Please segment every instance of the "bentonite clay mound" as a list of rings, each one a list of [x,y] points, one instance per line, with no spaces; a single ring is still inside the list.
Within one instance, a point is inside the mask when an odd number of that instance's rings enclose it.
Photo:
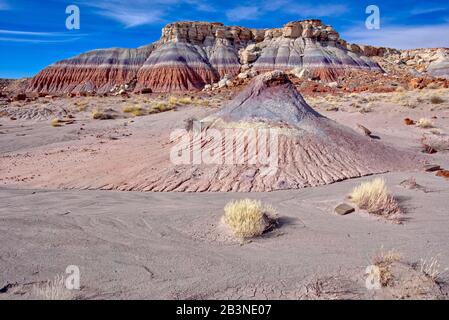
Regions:
[[[282,71],[274,71],[256,77],[231,103],[215,115],[202,120],[202,140],[198,139],[184,146],[183,152],[191,153],[199,150],[219,154],[222,160],[220,164],[213,162],[173,166],[160,173],[156,178],[149,180],[145,190],[152,191],[185,191],[192,192],[215,191],[234,191],[239,192],[258,191],[269,191],[300,188],[327,184],[349,178],[397,170],[413,169],[419,166],[419,158],[364,136],[321,115],[315,111],[307,104]],[[252,148],[256,136],[269,146],[266,153],[272,161],[258,161],[259,154],[247,152]],[[237,143],[231,150],[223,148],[224,139],[230,136],[229,130],[233,130],[235,141],[243,141],[242,145]],[[237,159],[238,151],[247,151],[245,161],[229,163],[222,159]],[[277,139],[271,139],[259,131],[269,129],[276,134]],[[216,132],[221,134],[221,138],[212,138]],[[199,130],[191,132],[189,136],[198,135]],[[252,132],[256,134],[251,138]]]

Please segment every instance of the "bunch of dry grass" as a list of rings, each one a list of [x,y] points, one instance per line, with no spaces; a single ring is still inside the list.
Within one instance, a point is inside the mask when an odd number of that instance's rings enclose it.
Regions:
[[[437,258],[433,257],[432,257],[428,259],[421,259],[418,265],[419,265],[419,269],[422,273],[433,281],[435,282],[439,282],[443,275],[443,274],[447,272],[448,270],[447,268],[443,270],[442,269],[440,263],[439,263]]]
[[[63,276],[57,275],[53,280],[49,280],[39,285],[35,285],[33,288],[34,293],[38,298],[46,300],[68,300],[72,298],[71,292],[65,286],[65,281]]]
[[[85,111],[87,109],[88,105],[88,103],[86,102],[75,102],[75,104],[78,108],[78,111],[81,112]]]
[[[110,114],[106,113],[105,113],[96,109],[95,108],[92,112],[92,118],[98,120],[106,120],[115,118]]]
[[[384,179],[380,178],[377,178],[371,181],[363,183],[353,189],[349,196],[349,200],[353,203],[357,205],[360,209],[365,210],[369,213],[387,218],[396,218],[402,211],[398,203],[390,193],[389,193]]]
[[[153,107],[153,111],[154,110],[158,112],[164,112],[172,110],[174,107],[175,106],[168,103],[163,102],[159,102]]]
[[[271,229],[277,225],[277,212],[270,206],[264,205],[259,201],[248,199],[234,201],[227,204],[224,209],[224,216],[222,217],[222,221],[229,226],[236,237],[243,239],[256,237]]]
[[[59,118],[55,118],[51,120],[51,125],[54,127],[59,127],[61,126],[61,122]]]
[[[430,102],[433,104],[440,104],[445,102],[445,100],[439,96],[437,95],[432,95],[430,98]]]
[[[425,118],[421,118],[416,122],[416,126],[420,127],[421,128],[432,128],[434,127],[433,122],[429,119]]]
[[[392,282],[394,278],[390,268],[393,263],[399,262],[403,259],[402,254],[395,250],[389,250],[385,252],[383,248],[375,254],[372,259],[372,265],[378,267],[378,274],[381,286],[384,287],[389,286]]]

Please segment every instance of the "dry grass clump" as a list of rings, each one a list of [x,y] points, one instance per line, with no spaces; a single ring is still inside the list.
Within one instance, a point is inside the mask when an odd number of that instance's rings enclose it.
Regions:
[[[443,275],[445,273],[449,270],[447,269],[442,269],[440,264],[439,263],[437,258],[433,257],[432,257],[428,259],[421,259],[418,265],[419,269],[422,273],[433,281],[435,282],[439,282]]]
[[[330,106],[325,109],[325,110],[329,112],[334,111],[334,112],[339,111],[339,108],[336,106]]]
[[[81,112],[85,111],[87,109],[88,105],[88,103],[86,102],[75,102],[75,104],[78,108],[78,111]]]
[[[398,203],[390,193],[389,193],[383,178],[377,178],[371,181],[363,183],[353,189],[348,197],[351,202],[357,205],[360,209],[365,210],[369,213],[391,219],[395,218],[398,214],[403,213]]]
[[[195,98],[188,96],[184,97],[180,97],[170,96],[168,100],[167,104],[173,108],[173,107],[178,106],[188,105],[203,106],[209,106],[209,101],[197,98]]]
[[[174,96],[170,96],[168,100],[168,104],[172,106],[184,105],[188,105],[192,104],[192,100],[193,101],[191,97],[181,97],[179,98]]]
[[[156,110],[158,112],[164,112],[172,110],[174,107],[174,106],[168,103],[162,102],[158,102],[153,108],[153,110]]]
[[[68,300],[72,298],[71,292],[65,286],[64,276],[57,275],[53,280],[49,280],[39,285],[35,285],[33,288],[35,295],[40,298],[46,300]]]
[[[60,127],[61,125],[61,121],[59,120],[61,119],[55,118],[51,120],[51,125],[54,127]]]
[[[92,112],[92,118],[98,120],[106,120],[115,118],[110,114],[106,113],[105,113],[96,109],[95,108]]]
[[[244,199],[242,200],[234,201],[227,204],[224,209],[224,216],[222,217],[222,221],[229,226],[236,237],[243,239],[257,237],[277,225],[277,212],[270,206],[263,205],[260,201],[248,199]]]
[[[430,102],[433,104],[440,104],[445,102],[445,100],[439,96],[437,95],[432,95],[430,98]]]
[[[391,250],[385,251],[382,249],[374,255],[372,259],[372,264],[378,268],[376,271],[379,278],[380,285],[383,287],[389,286],[392,282],[394,278],[391,269],[391,265],[396,262],[400,262],[403,259],[402,254],[395,250]]]
[[[363,114],[372,112],[373,111],[372,107],[368,106],[363,106],[365,107],[361,107],[359,110],[359,112]]]
[[[124,107],[123,106],[122,111],[125,113],[130,113],[134,115],[135,116],[142,116],[146,114],[145,109],[138,105],[129,105]]]
[[[421,128],[432,128],[434,127],[433,122],[429,119],[425,118],[421,118],[416,122],[416,126],[420,127]]]

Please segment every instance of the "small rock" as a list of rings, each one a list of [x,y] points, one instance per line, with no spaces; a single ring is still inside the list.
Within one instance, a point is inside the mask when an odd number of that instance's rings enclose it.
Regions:
[[[364,125],[357,124],[357,126],[366,136],[370,136],[372,133],[369,129],[363,126]]]
[[[428,172],[432,172],[437,171],[441,169],[442,168],[438,165],[428,164],[430,165],[425,165],[423,169],[424,169],[424,171]]]
[[[142,94],[150,94],[152,93],[152,89],[150,88],[144,88],[139,92]]]
[[[346,215],[351,213],[355,211],[355,209],[351,206],[345,203],[343,203],[339,205],[333,210],[338,214],[341,215]]]
[[[13,99],[15,101],[22,101],[26,100],[27,97],[26,94],[22,93],[18,93],[20,94],[15,95]]]

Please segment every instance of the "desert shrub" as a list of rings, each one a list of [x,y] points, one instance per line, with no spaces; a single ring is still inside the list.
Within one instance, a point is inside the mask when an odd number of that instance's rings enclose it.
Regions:
[[[159,112],[164,112],[172,110],[174,107],[172,104],[168,104],[164,102],[159,102],[152,108],[155,110]]]
[[[175,106],[182,105],[190,104],[192,101],[190,97],[186,97],[180,98],[174,96],[170,96],[168,100],[168,104],[171,106]]]
[[[60,127],[61,125],[61,121],[59,120],[61,119],[55,118],[51,120],[51,125],[54,127]]]
[[[125,113],[131,113],[135,111],[136,110],[140,110],[141,108],[140,106],[132,105],[127,105],[122,108],[122,111]]]
[[[146,112],[144,108],[143,108],[139,105],[129,105],[124,107],[123,106],[122,111],[125,113],[130,113],[134,115],[135,116],[142,116],[146,114]]]
[[[378,273],[380,283],[382,287],[387,287],[392,283],[393,279],[393,275],[390,268],[393,263],[401,261],[403,257],[399,252],[395,250],[391,250],[385,251],[382,249],[373,256],[372,260],[372,264],[378,268]]]
[[[421,118],[416,122],[416,126],[420,127],[421,128],[432,128],[434,127],[433,122],[429,119],[425,118]]]
[[[115,118],[110,114],[106,113],[105,113],[101,111],[94,109],[92,112],[92,118],[98,120],[106,120]]]
[[[435,95],[434,95],[430,97],[430,102],[433,104],[440,104],[445,102],[445,100],[439,96]]]
[[[270,206],[265,206],[259,201],[248,199],[234,201],[227,204],[224,209],[224,215],[222,219],[224,223],[230,227],[235,236],[242,239],[255,237],[261,235],[272,228],[277,224],[276,211]]]
[[[86,110],[88,106],[88,103],[86,102],[79,102],[74,104],[77,105],[79,113],[80,112],[82,112]]]
[[[325,110],[329,112],[334,111],[339,111],[339,108],[336,106],[330,106],[325,109]]]
[[[39,285],[35,285],[33,288],[34,293],[38,298],[46,300],[68,300],[72,298],[71,292],[65,286],[64,277],[57,275],[53,280],[49,280]]]
[[[397,201],[389,193],[385,183],[385,180],[381,178],[377,178],[371,181],[363,183],[353,189],[349,196],[349,200],[358,206],[360,209],[365,210],[369,213],[388,218],[393,218],[402,212]]]
[[[440,264],[437,259],[438,258],[432,257],[428,259],[421,259],[418,265],[419,265],[419,269],[422,273],[433,281],[438,283],[440,279],[444,273],[448,271],[448,269],[447,268],[443,270]]]
[[[373,110],[372,108],[368,106],[363,106],[365,107],[361,107],[359,110],[359,112],[363,114],[372,112]]]
[[[210,105],[209,101],[204,99],[194,99],[192,102],[192,104],[198,106],[202,106],[206,107]]]

